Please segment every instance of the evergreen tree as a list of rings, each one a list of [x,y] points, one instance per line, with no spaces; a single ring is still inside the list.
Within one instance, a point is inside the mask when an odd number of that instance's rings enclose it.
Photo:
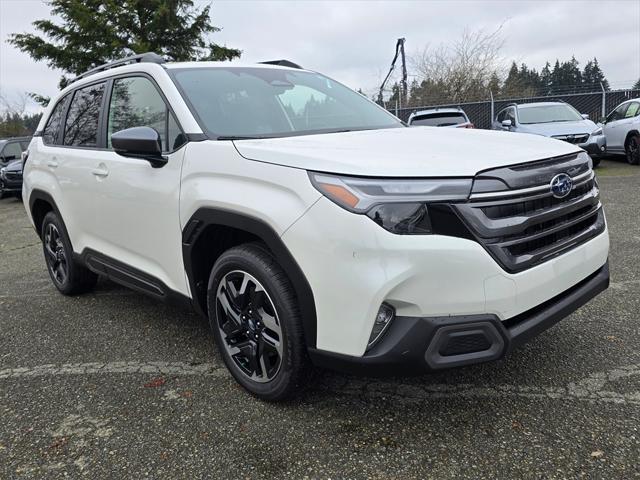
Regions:
[[[240,56],[241,50],[223,47],[209,40],[208,35],[221,30],[210,23],[210,5],[198,10],[192,0],[50,0],[51,14],[61,18],[60,24],[46,18],[32,22],[38,33],[15,33],[10,36],[8,42],[38,61],[43,60],[51,67],[63,70],[66,74],[77,75],[99,65],[128,55],[152,51],[176,61],[203,60],[230,60]],[[60,79],[60,87],[64,87],[70,80],[66,75]]]
[[[637,82],[636,82],[632,88],[635,90],[640,90],[640,77]]]
[[[598,63],[597,58],[593,57],[595,58],[591,61],[591,60],[586,63],[582,74],[583,84],[600,88],[601,83],[605,90],[609,90],[609,83],[605,77]]]

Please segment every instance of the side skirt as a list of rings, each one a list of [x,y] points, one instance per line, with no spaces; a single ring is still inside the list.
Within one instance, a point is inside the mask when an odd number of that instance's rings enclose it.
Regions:
[[[147,295],[157,300],[193,311],[193,306],[190,298],[169,288],[160,280],[148,274],[126,264],[89,248],[85,248],[81,254],[73,254],[79,262],[95,273],[119,284],[131,289]]]

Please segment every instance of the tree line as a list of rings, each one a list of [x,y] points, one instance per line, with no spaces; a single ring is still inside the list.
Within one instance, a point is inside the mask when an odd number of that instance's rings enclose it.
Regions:
[[[492,94],[496,99],[520,98],[600,91],[610,89],[610,84],[596,57],[588,60],[583,65],[573,56],[567,60],[556,59],[554,64],[547,62],[540,71],[524,63],[510,62],[510,67],[504,68],[509,64],[501,54],[504,44],[500,28],[492,32],[467,30],[450,43],[437,46],[428,45],[410,57],[411,80],[407,97],[403,99],[399,83],[393,83],[386,105],[392,108],[397,104],[404,106],[417,106],[459,103],[488,100]],[[640,89],[640,78],[632,88]]]

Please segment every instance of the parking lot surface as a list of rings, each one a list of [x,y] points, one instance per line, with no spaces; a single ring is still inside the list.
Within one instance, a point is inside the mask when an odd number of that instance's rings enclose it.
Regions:
[[[72,298],[59,295],[48,278],[39,241],[18,199],[0,199],[0,478],[328,478],[589,478],[640,479],[640,168],[606,160],[597,171],[611,236],[611,287],[589,304],[502,361],[420,377],[389,379],[357,378],[329,372],[317,372],[312,386],[294,401],[284,405],[261,403],[240,389],[223,367],[205,323],[194,315],[159,303],[103,280],[94,293]]]

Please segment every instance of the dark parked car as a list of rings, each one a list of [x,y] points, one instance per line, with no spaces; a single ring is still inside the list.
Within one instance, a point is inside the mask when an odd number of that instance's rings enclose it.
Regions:
[[[23,174],[22,176],[23,169],[22,160],[14,160],[4,167],[0,168],[0,199],[12,195],[19,197],[22,195],[22,182]]]
[[[13,138],[0,139],[0,168],[7,166],[12,161],[21,159],[21,155],[27,148],[31,140],[31,137],[17,137]]]

